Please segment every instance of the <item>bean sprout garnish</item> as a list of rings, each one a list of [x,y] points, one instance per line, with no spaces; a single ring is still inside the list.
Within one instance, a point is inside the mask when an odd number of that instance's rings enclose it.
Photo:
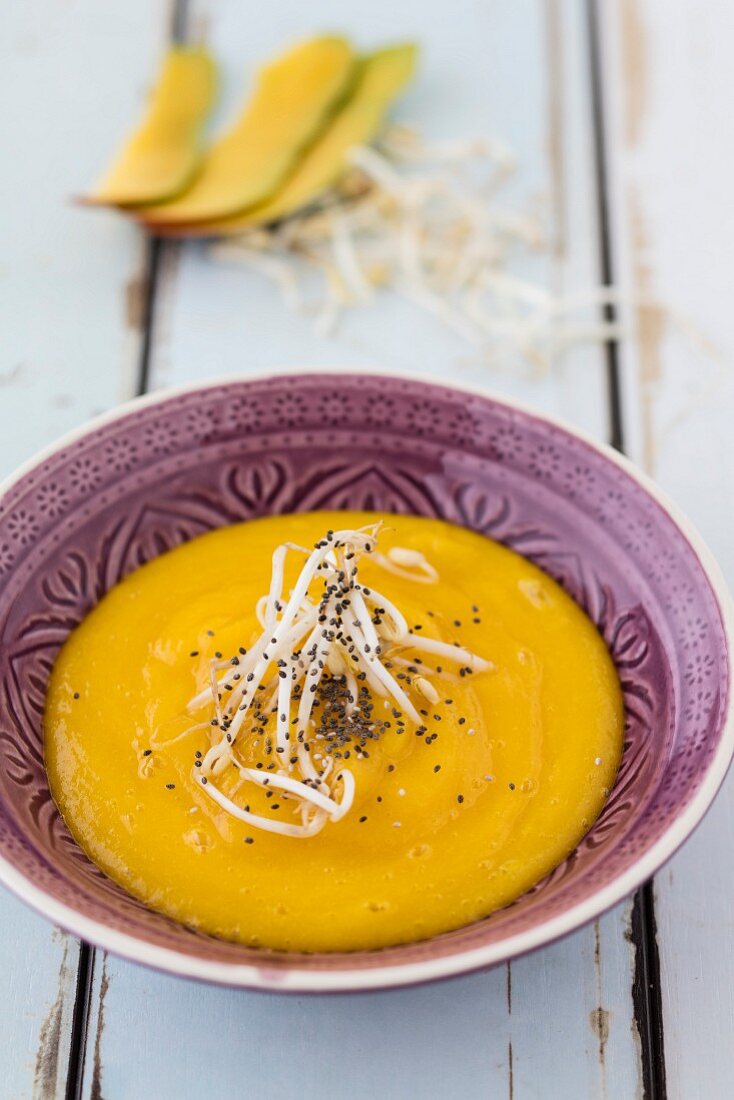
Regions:
[[[375,697],[382,697],[402,728],[407,721],[421,729],[421,707],[441,697],[428,677],[433,672],[417,658],[420,675],[409,675],[401,670],[409,665],[401,651],[419,649],[460,666],[460,673],[490,671],[492,664],[461,646],[410,631],[403,613],[380,592],[359,582],[359,561],[367,555],[381,568],[418,583],[435,583],[439,574],[420,551],[393,547],[384,555],[376,550],[381,524],[375,523],[359,529],[331,530],[309,550],[288,543],[274,550],[269,592],[257,602],[256,613],[262,632],[255,641],[228,660],[211,661],[207,686],[188,702],[190,712],[206,708],[209,716],[195,727],[209,730],[213,743],[191,770],[194,782],[227,813],[254,828],[290,837],[309,838],[344,817],[352,807],[356,788],[354,774],[340,762],[346,754],[336,751],[349,742],[358,760],[367,755],[366,745],[376,729]],[[266,791],[265,797],[295,803],[295,822],[260,814],[234,800],[249,783]],[[288,552],[307,556],[291,592],[282,593]],[[246,766],[238,752],[246,746],[262,746],[273,759],[268,765]],[[393,662],[401,671],[392,673]]]

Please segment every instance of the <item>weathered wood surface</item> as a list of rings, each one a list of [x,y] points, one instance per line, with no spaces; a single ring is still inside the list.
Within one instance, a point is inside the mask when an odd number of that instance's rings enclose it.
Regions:
[[[688,514],[715,553],[731,586],[734,582],[734,370],[731,289],[734,284],[734,219],[730,213],[734,176],[729,99],[734,10],[721,0],[694,6],[682,0],[617,0],[605,9],[607,116],[611,195],[614,208],[612,245],[618,279],[627,295],[659,303],[625,310],[633,333],[623,350],[625,413],[628,449]],[[734,953],[730,947],[734,925],[734,777],[730,776],[713,808],[694,837],[656,878],[656,902],[668,1094],[685,1100],[731,1096],[734,1073]]]
[[[89,1017],[77,1012],[77,1035],[86,1037],[73,1087],[90,1100],[147,1096],[386,1097],[445,1094],[627,1098],[640,1095],[645,1079],[632,994],[635,960],[627,904],[571,938],[502,969],[433,987],[359,997],[291,999],[218,990],[157,975],[96,953],[93,960]],[[632,334],[620,347],[623,443],[685,507],[733,577],[731,529],[734,466],[732,340],[726,306],[734,222],[727,215],[734,163],[728,144],[728,49],[734,17],[722,0],[694,6],[682,0],[601,0],[602,98],[611,253],[615,276],[630,297],[660,300],[667,308],[622,306]],[[140,369],[146,251],[135,229],[109,214],[77,209],[67,199],[88,184],[138,106],[168,30],[168,4],[130,0],[122,6],[35,0],[3,11],[4,163],[0,184],[6,213],[0,299],[0,475],[63,431],[135,391]],[[423,75],[400,111],[431,135],[503,134],[521,162],[514,195],[543,195],[556,242],[544,270],[551,283],[572,289],[596,282],[600,268],[600,230],[586,13],[584,0],[541,0],[357,5],[356,0],[322,0],[317,14],[292,0],[276,0],[258,20],[239,0],[197,0],[190,4],[189,33],[208,37],[228,77],[221,118],[237,102],[253,62],[296,35],[331,25],[355,33],[366,46],[387,37],[419,36],[424,49]],[[484,385],[555,413],[602,439],[611,424],[604,353],[581,349],[545,379],[492,373],[428,317],[386,297],[346,323],[329,343],[315,337],[309,320],[287,314],[271,287],[244,269],[215,263],[202,246],[165,246],[159,255],[148,367],[150,386],[293,365],[377,366]],[[727,1096],[731,1092],[734,964],[730,946],[734,796],[731,781],[698,834],[658,877],[655,892],[668,1093],[681,1098]],[[5,1096],[64,1096],[77,977],[78,945],[1,894]],[[277,1057],[278,1035],[288,1036],[288,1058]],[[704,336],[721,355],[702,350]],[[325,1037],[340,1054],[329,1058]]]

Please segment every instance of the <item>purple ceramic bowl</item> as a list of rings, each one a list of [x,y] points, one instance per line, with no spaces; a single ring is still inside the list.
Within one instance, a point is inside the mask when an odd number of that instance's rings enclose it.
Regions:
[[[113,953],[177,974],[251,988],[302,991],[353,990],[409,984],[489,966],[549,942],[600,915],[653,874],[698,824],[725,776],[734,747],[731,701],[732,608],[718,569],[697,535],[651,483],[618,455],[549,420],[477,393],[381,375],[329,374],[307,373],[233,381],[172,392],[134,402],[78,431],[25,467],[0,489],[0,880],[51,920]],[[439,517],[489,535],[522,553],[557,579],[591,616],[609,645],[622,679],[627,711],[624,756],[616,783],[601,817],[574,853],[531,892],[485,920],[423,942],[370,952],[304,955],[264,952],[197,934],[146,908],[105,877],[74,843],[51,798],[43,763],[41,722],[46,684],[55,655],[69,632],[109,588],[142,563],[210,528],[262,515],[323,509],[370,509]]]

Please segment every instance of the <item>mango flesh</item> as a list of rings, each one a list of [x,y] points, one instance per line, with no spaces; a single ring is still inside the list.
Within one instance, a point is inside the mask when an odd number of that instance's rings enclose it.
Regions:
[[[355,58],[348,43],[339,37],[323,37],[301,43],[263,69],[258,78],[254,94],[232,129],[212,145],[207,154],[200,174],[190,189],[178,199],[139,213],[144,220],[154,226],[211,220],[224,217],[262,202],[271,196],[295,165],[304,148],[314,139],[350,86],[355,70]]]
[[[84,201],[90,203],[128,206],[171,199],[184,190],[195,175],[201,161],[201,131],[214,100],[216,88],[216,63],[204,49],[175,46],[168,52],[152,94],[145,119],[124,146],[100,184]]]
[[[622,751],[623,701],[615,667],[595,626],[554,581],[520,556],[483,536],[434,520],[388,515],[379,545],[421,549],[439,572],[438,584],[402,580],[365,559],[359,577],[397,604],[429,636],[460,642],[494,663],[494,671],[461,678],[454,667],[429,676],[441,696],[424,719],[434,740],[394,727],[369,744],[369,758],[345,760],[356,780],[355,806],[346,817],[307,841],[255,830],[225,813],[192,779],[194,752],[208,749],[208,730],[195,730],[174,742],[198,718],[185,713],[188,699],[204,685],[214,652],[230,655],[260,632],[252,608],[269,583],[272,549],[286,540],[309,546],[331,528],[358,527],[376,518],[366,513],[317,513],[259,519],[206,534],[144,566],[111,591],[68,638],[53,669],[45,713],[45,759],[53,795],[76,840],[109,876],[146,904],[192,927],[245,944],[286,950],[337,951],[372,948],[419,939],[466,924],[507,904],[537,882],[573,849],[598,816],[613,781]],[[240,795],[255,811],[293,821],[292,804],[251,785]],[[302,563],[294,554],[285,579],[288,592]]]
[[[154,226],[164,235],[197,236],[238,234],[250,228],[279,220],[310,204],[341,179],[348,168],[348,153],[352,147],[371,142],[379,131],[389,107],[411,78],[417,61],[417,46],[406,44],[382,50],[362,60],[357,81],[349,98],[279,190],[269,201],[241,214],[196,225],[177,226],[169,235],[166,226]]]

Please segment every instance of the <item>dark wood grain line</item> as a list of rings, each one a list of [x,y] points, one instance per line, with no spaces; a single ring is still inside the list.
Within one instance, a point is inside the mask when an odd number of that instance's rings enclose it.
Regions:
[[[156,294],[160,278],[162,254],[165,247],[164,242],[153,237],[147,237],[144,276],[142,333],[135,396],[142,396],[148,392],[150,381],[150,367],[153,345],[153,336],[155,316]]]
[[[667,1095],[660,965],[655,916],[653,884],[651,880],[638,890],[634,899],[631,924],[631,935],[635,957],[632,991],[634,1019],[641,1043],[643,1097],[647,1100],[665,1100]],[[598,240],[601,283],[606,286],[614,286],[615,276],[611,221],[608,146],[605,125],[605,82],[602,64],[602,46],[599,5],[604,0],[584,0],[587,14],[587,30],[590,76],[598,224]],[[625,450],[625,441],[619,349],[616,341],[610,340],[606,345],[609,442],[622,454]],[[603,308],[604,321],[616,322],[616,307],[608,305]]]
[[[67,1074],[65,1096],[66,1100],[81,1100],[83,1086],[84,1068],[90,1017],[95,958],[95,949],[82,940],[80,944],[77,968],[76,992],[72,1018],[69,1054],[69,1066]]]
[[[185,42],[188,36],[189,13],[188,8],[188,0],[170,0],[169,38],[172,43],[178,43]]]
[[[654,898],[654,885],[652,880],[642,886],[635,895],[631,917],[631,936],[635,951],[635,962],[632,995],[635,1018],[641,1044],[643,1064],[643,1087],[646,1100],[664,1100],[667,1095],[660,966]]]
[[[593,115],[593,129],[598,228],[598,240],[601,283],[605,286],[614,286],[614,274],[611,235],[611,212],[610,205],[608,151],[605,132],[603,79],[601,65],[601,52],[600,31],[596,0],[585,0],[587,14],[591,91],[591,107]],[[609,441],[614,448],[624,453],[625,445],[622,406],[621,374],[619,363],[619,351],[617,341],[611,340],[605,344],[606,357],[609,428]],[[616,308],[612,305],[606,305],[601,308],[604,322],[614,323],[616,319]]]
[[[150,379],[150,366],[153,348],[156,295],[161,278],[162,261],[166,248],[172,247],[160,239],[148,235],[146,242],[146,249],[143,278],[142,336],[135,396],[142,396],[149,391]],[[186,42],[189,22],[188,0],[171,0],[168,20],[170,43]]]

